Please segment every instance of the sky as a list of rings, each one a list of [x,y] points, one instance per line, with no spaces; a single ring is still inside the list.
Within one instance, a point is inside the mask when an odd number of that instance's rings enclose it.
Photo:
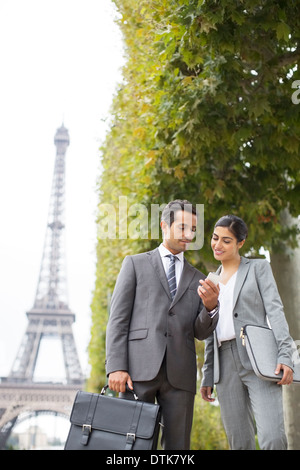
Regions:
[[[76,316],[76,322],[73,329],[82,368],[85,374],[89,371],[87,351],[91,322],[90,306],[95,279],[96,259],[96,241],[97,183],[101,174],[100,153],[99,148],[107,133],[112,99],[121,81],[121,69],[124,62],[123,44],[120,31],[115,21],[117,14],[110,0],[0,0],[0,248],[0,376],[6,376],[10,370],[27,325],[26,312],[33,307],[41,263],[56,150],[54,139],[56,131],[63,123],[69,132],[70,142],[66,155],[66,247],[69,306]]]

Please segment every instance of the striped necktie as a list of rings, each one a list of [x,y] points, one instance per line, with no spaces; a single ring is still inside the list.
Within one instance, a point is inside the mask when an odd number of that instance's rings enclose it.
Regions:
[[[167,278],[169,286],[170,292],[172,299],[173,299],[176,293],[177,288],[176,284],[175,265],[175,264],[177,257],[173,255],[168,255],[168,256],[170,259],[169,269],[168,271]]]

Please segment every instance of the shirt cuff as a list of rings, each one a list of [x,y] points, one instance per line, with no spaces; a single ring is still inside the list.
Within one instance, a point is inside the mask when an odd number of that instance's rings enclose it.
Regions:
[[[207,311],[208,315],[212,318],[219,312],[219,301],[217,305],[213,310],[209,311]]]

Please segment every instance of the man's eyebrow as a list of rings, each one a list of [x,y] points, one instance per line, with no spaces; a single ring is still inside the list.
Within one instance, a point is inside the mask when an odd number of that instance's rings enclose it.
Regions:
[[[188,226],[190,224],[182,222],[181,222],[180,221],[178,225],[184,226]],[[192,228],[192,229],[196,229],[197,227],[197,225],[193,225]]]

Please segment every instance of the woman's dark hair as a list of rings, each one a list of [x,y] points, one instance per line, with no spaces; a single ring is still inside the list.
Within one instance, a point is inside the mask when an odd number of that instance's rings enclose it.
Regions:
[[[215,225],[215,227],[221,226],[222,227],[227,227],[230,232],[235,236],[238,241],[239,242],[240,242],[246,239],[248,234],[248,229],[246,223],[240,218],[234,215],[225,215],[219,219]]]

